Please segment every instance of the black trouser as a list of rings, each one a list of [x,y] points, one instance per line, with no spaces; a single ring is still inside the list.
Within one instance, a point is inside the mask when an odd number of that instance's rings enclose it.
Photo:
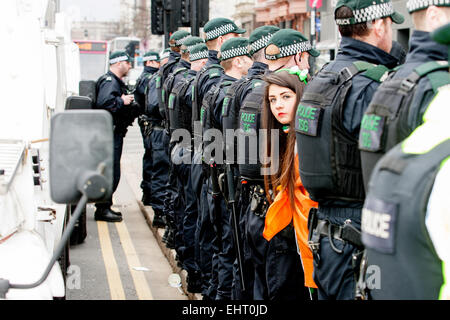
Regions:
[[[239,220],[239,230],[241,238],[240,248],[241,247],[243,262],[243,268],[245,291],[242,291],[239,267],[236,259],[233,266],[233,272],[234,276],[233,279],[232,300],[254,300],[253,291],[255,274],[252,259],[252,253],[249,246],[246,229],[247,229],[248,210],[250,210],[250,191],[248,186],[244,185],[242,187],[240,196],[238,200]]]
[[[118,132],[115,130],[113,135],[114,139],[113,144],[114,142],[114,151],[113,174],[113,187],[110,199],[109,199],[104,202],[95,204],[97,208],[109,208],[113,205],[112,197],[114,192],[116,191],[119,184],[121,173],[121,169],[120,165],[121,157],[123,149],[123,141],[126,134],[122,132]]]
[[[140,186],[142,190],[144,195],[145,195],[150,199],[151,194],[152,174],[152,153],[151,144],[152,146],[150,132],[146,132],[146,128],[144,125],[140,125],[141,133],[143,140],[144,149],[145,151],[143,157],[142,181]]]
[[[208,203],[210,218],[214,228],[213,251],[214,249],[213,260],[212,280],[211,285],[210,292],[217,292],[215,299],[218,300],[227,300],[231,299],[231,291],[233,276],[233,264],[236,256],[234,250],[231,226],[230,220],[231,216],[226,206],[223,198],[221,194],[216,196],[216,198],[213,197],[213,192],[211,178],[208,178]]]
[[[357,276],[359,272],[359,266],[358,259],[353,259],[360,257],[361,249],[347,241],[336,239],[332,236],[321,236],[320,239],[318,250],[314,255],[314,280],[318,288],[318,296],[319,300],[353,300],[355,295]],[[330,221],[333,225],[342,226],[346,220],[350,219],[356,228],[360,230],[360,223],[361,209],[343,208],[321,208],[319,203],[318,219]],[[330,242],[330,238],[333,242],[333,247]],[[335,250],[342,251],[340,254]],[[314,230],[312,236],[316,235]],[[353,261],[357,261],[356,265]]]
[[[150,136],[151,150],[152,167],[151,176],[151,206],[155,212],[164,213],[164,199],[166,192],[166,188],[170,163],[169,157],[166,149],[168,148],[169,138],[162,128],[154,128],[151,132]]]
[[[197,200],[192,186],[191,175],[191,165],[183,162],[183,156],[190,153],[189,149],[183,149],[180,145],[176,145],[172,152],[173,171],[177,178],[183,194],[184,202],[184,213],[180,222],[182,231],[183,241],[183,246],[178,248],[185,269],[189,272],[199,271],[198,262],[198,249],[199,251],[198,240],[196,234],[198,214]]]
[[[201,163],[201,153],[199,152],[194,153],[191,168],[191,178],[193,190],[197,199],[198,211],[198,215],[196,233],[196,238],[199,245],[199,255],[197,261],[199,261],[199,266],[201,271],[202,283],[202,294],[209,297],[211,300],[216,298],[208,295],[208,290],[212,274],[212,259],[213,251],[212,244],[214,237],[214,232],[209,213],[208,201],[207,194],[208,192],[206,183],[204,181],[202,164]]]
[[[251,262],[252,262],[254,275],[253,296],[253,300],[267,300],[268,296],[268,291],[266,279],[266,256],[269,244],[263,236],[263,233],[265,225],[265,216],[258,216],[251,209],[251,204],[249,203],[246,212],[246,228],[245,230],[248,248]]]
[[[175,249],[182,264],[183,262],[182,248],[184,247],[183,225],[184,213],[184,206],[183,189],[182,185],[179,181],[172,161],[170,161],[168,177],[168,181],[166,185],[166,192],[164,202],[164,211],[168,220],[170,225],[174,228],[174,239]],[[173,143],[168,145],[167,153],[170,158],[174,145]]]

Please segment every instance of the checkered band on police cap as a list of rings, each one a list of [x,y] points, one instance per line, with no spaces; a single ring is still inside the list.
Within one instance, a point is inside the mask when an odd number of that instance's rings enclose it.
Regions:
[[[390,16],[395,12],[393,5],[390,1],[385,3],[374,4],[365,8],[361,9],[353,10],[354,17],[352,18],[336,19],[336,25],[348,25],[366,22]]]
[[[285,57],[291,56],[296,54],[299,52],[303,52],[308,51],[312,49],[312,47],[309,41],[305,41],[303,42],[295,43],[287,46],[281,47],[279,48],[280,52],[279,54],[275,56],[271,56],[266,54],[266,58],[269,60],[274,60]]]
[[[235,26],[234,25],[230,23],[230,24],[223,25],[216,28],[208,32],[206,32],[206,41],[217,38],[217,37],[230,33],[235,30]]]
[[[190,37],[192,36],[188,35],[187,36],[177,40],[175,40],[175,44],[168,44],[172,47],[176,46],[180,46],[183,45],[184,42]]]
[[[450,0],[409,0],[406,5],[409,12],[412,13],[412,12],[428,8],[428,7],[433,5],[436,6],[450,6]]]
[[[190,61],[194,61],[202,59],[207,59],[209,55],[208,49],[203,51],[198,52],[191,54],[190,55]]]
[[[129,61],[131,60],[127,53],[123,52],[115,52],[111,54],[109,61],[110,65],[123,61]]]
[[[248,51],[248,47],[247,46],[245,47],[238,47],[223,51],[221,51],[221,61],[240,56],[249,55]]]
[[[251,45],[251,50],[253,53],[258,51],[266,47],[273,34],[267,34],[269,35],[264,36],[253,43]]]

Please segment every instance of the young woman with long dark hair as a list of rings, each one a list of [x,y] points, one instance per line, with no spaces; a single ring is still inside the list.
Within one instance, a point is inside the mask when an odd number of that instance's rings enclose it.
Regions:
[[[264,153],[271,162],[265,166],[270,168],[274,162],[278,161],[278,168],[265,177],[265,187],[268,200],[271,204],[266,214],[263,237],[269,241],[269,249],[267,255],[267,278],[270,292],[271,282],[278,286],[276,294],[280,294],[280,290],[286,292],[286,298],[283,293],[282,298],[307,299],[311,297],[306,288],[316,288],[313,278],[313,264],[312,253],[307,244],[308,233],[307,224],[309,210],[313,207],[317,207],[317,203],[311,200],[300,179],[298,168],[298,153],[296,149],[295,127],[294,122],[296,110],[306,84],[307,73],[296,69],[282,69],[267,76],[262,119],[262,128],[268,130]],[[278,147],[273,143],[271,135],[274,129],[279,132]],[[273,152],[276,147],[278,152]],[[276,154],[279,158],[275,159]]]

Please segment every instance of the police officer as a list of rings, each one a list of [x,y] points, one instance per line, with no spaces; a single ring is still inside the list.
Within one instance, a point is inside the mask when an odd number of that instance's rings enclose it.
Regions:
[[[362,244],[360,240],[360,226],[362,205],[365,197],[358,146],[359,130],[363,114],[388,69],[397,66],[398,60],[390,55],[392,44],[392,23],[402,23],[404,18],[394,10],[391,1],[375,0],[339,0],[335,10],[335,19],[342,37],[339,52],[335,60],[327,65],[308,83],[296,113],[296,134],[299,157],[299,168],[301,181],[313,200],[319,203],[317,212],[313,209],[309,214],[309,226],[310,244],[314,257],[314,280],[318,287],[318,299],[353,299],[355,295],[355,282],[362,253]]]
[[[216,140],[214,146],[209,143],[212,136],[208,135],[208,130],[215,129],[216,134],[222,130],[222,112],[223,102],[227,91],[232,83],[246,75],[253,62],[248,51],[249,41],[245,38],[231,38],[222,45],[219,53],[220,63],[224,70],[224,74],[218,84],[210,89],[204,96],[201,111],[201,122],[203,126],[204,134],[204,157],[212,169],[209,173],[208,186],[208,200],[210,215],[212,222],[215,227],[215,238],[213,242],[214,251],[213,260],[213,268],[217,267],[217,284],[212,283],[212,286],[217,286],[217,290],[216,300],[227,300],[231,299],[231,291],[233,275],[233,263],[236,257],[233,245],[232,231],[230,221],[230,213],[226,207],[222,196],[218,187],[219,174],[223,172],[223,155],[222,144],[217,144]]]
[[[425,2],[417,0],[411,0],[406,3],[415,27],[410,39],[409,51],[404,64],[380,86],[373,98],[364,116],[360,133],[361,162],[363,170],[363,176],[366,188],[372,171],[376,163],[386,152],[408,136],[416,127],[420,125],[426,108],[440,86],[446,85],[448,66],[447,61],[448,55],[447,46],[435,43],[430,36],[430,32],[450,21],[450,3],[440,2]]]
[[[157,78],[157,94],[160,113],[164,120],[164,147],[166,152],[166,156],[170,164],[170,138],[168,129],[167,108],[167,98],[170,93],[165,91],[165,83],[170,74],[174,72],[178,68],[181,57],[181,47],[185,40],[191,36],[190,33],[184,30],[179,30],[174,32],[169,39],[170,53],[168,61],[164,66],[160,68]],[[176,230],[175,221],[175,216],[182,216],[183,208],[183,203],[177,188],[176,179],[171,173],[170,167],[169,165],[168,179],[166,183],[165,192],[163,197],[164,205],[164,211],[167,223],[166,227],[166,231],[163,237],[163,240],[169,248],[175,248],[175,239],[174,239]]]
[[[143,179],[141,183],[141,188],[143,192],[142,201],[145,206],[151,205],[151,151],[149,148],[149,120],[145,113],[145,93],[148,87],[148,84],[152,76],[158,71],[160,64],[159,54],[153,51],[149,51],[143,56],[144,70],[140,77],[138,78],[134,95],[135,96],[135,100],[139,105],[144,114],[139,117],[139,123],[143,140],[145,151],[143,158]]]
[[[188,72],[187,76],[175,84],[170,95],[168,105],[170,122],[171,138],[171,142],[175,144],[172,153],[172,158],[173,168],[179,183],[183,186],[182,191],[185,202],[184,216],[182,220],[182,226],[183,246],[178,250],[181,252],[183,268],[187,271],[187,291],[194,293],[200,293],[202,289],[199,254],[197,227],[198,209],[196,196],[192,188],[191,175],[192,142],[191,138],[193,134],[191,125],[192,107],[192,85],[197,73],[206,63],[208,56],[208,50],[202,39],[202,43],[192,46],[191,43],[195,43],[198,39],[190,40],[190,37],[185,43],[187,49],[189,53],[189,60],[191,64],[191,68]],[[188,137],[177,136],[176,130],[182,130],[189,133]]]
[[[368,268],[367,286],[373,299],[406,299],[411,300],[450,299],[450,289],[445,280],[450,274],[450,251],[448,246],[450,242],[448,191],[450,187],[450,130],[447,119],[450,115],[448,104],[450,97],[449,86],[441,88],[427,108],[423,118],[423,124],[413,131],[410,136],[387,153],[377,164],[369,183],[369,190],[364,206],[362,217],[362,239],[367,250]],[[433,32],[433,38],[443,44],[450,45],[450,23]]]
[[[207,203],[207,189],[203,179],[202,154],[201,146],[202,142],[201,126],[196,127],[195,123],[199,124],[201,103],[206,92],[219,82],[224,70],[220,65],[217,55],[220,48],[223,43],[230,38],[237,37],[246,30],[238,28],[234,22],[225,18],[215,18],[207,22],[204,27],[204,31],[206,35],[205,41],[209,51],[208,60],[203,69],[197,73],[193,86],[192,118],[194,135],[194,155],[191,170],[191,175],[194,191],[199,199],[199,214],[197,226],[199,237],[200,256],[203,287],[202,294],[205,299],[215,299],[216,293],[213,289],[208,291],[209,286],[209,281],[212,276],[212,254],[213,256],[212,241],[214,235]]]
[[[225,133],[229,130],[237,130],[239,112],[244,101],[249,94],[257,87],[263,85],[262,75],[268,70],[267,61],[264,54],[264,49],[273,34],[280,29],[275,26],[263,26],[254,30],[250,36],[249,41],[249,52],[254,62],[252,66],[248,71],[247,76],[233,83],[228,90],[225,97],[222,110],[222,116],[223,132]],[[243,280],[245,288],[252,288],[244,293],[241,288],[241,283],[239,266],[237,259],[233,267],[232,300],[252,300],[253,296],[253,280],[254,276],[253,265],[251,261],[251,255],[246,242],[244,238],[245,234],[243,215],[240,214],[242,206],[247,207],[248,203],[242,205],[242,196],[235,200],[237,213],[239,221],[239,232],[240,238],[234,241],[240,241],[240,254],[242,258],[242,272],[245,276]],[[236,141],[234,137],[228,141],[225,134],[226,153],[230,153],[231,149],[235,149],[233,154],[236,156]],[[233,171],[233,176],[239,177],[238,167],[235,163],[235,159],[229,159],[224,159],[232,166],[228,167]],[[240,188],[240,183],[236,187]]]
[[[128,89],[122,80],[128,73],[131,68],[131,59],[126,52],[119,51],[111,54],[109,59],[110,69],[106,74],[102,76],[97,80],[96,87],[97,95],[95,108],[109,111],[113,117],[114,133],[114,148],[113,193],[116,190],[120,179],[120,162],[123,144],[123,140],[126,134],[128,126],[132,124],[137,115],[137,107],[133,106],[134,96],[128,94]],[[112,198],[105,203],[96,203],[95,220],[111,222],[118,222],[122,221],[122,216],[120,212],[116,212],[111,209],[112,203]]]
[[[193,202],[191,198],[187,199],[183,189],[188,185],[188,180],[187,171],[191,169],[183,164],[176,166],[172,160],[169,175],[169,181],[171,194],[168,191],[167,196],[171,195],[171,201],[174,215],[169,215],[171,217],[169,227],[173,226],[174,244],[178,260],[181,265],[184,265],[186,259],[192,274],[196,270],[194,264],[194,250],[185,250],[187,245],[184,238],[184,223],[186,216],[197,216],[197,210],[195,198]],[[170,122],[169,112],[170,96],[172,89],[182,81],[187,78],[191,65],[189,58],[189,52],[188,48],[200,43],[204,43],[203,39],[196,37],[189,37],[182,40],[180,47],[181,57],[179,62],[171,73],[167,77],[163,85],[164,99],[166,108],[165,110],[166,128],[169,132],[169,136],[175,128]],[[171,140],[169,147],[169,155],[171,155],[175,142]],[[195,233],[193,229],[192,235],[187,237],[193,239]],[[194,244],[193,242],[188,245],[189,249]]]
[[[145,108],[144,115],[146,117],[142,123],[145,124],[145,148],[151,153],[148,157],[148,162],[145,167],[150,170],[150,182],[148,188],[151,192],[149,201],[144,203],[144,205],[150,205],[155,213],[152,222],[152,226],[160,228],[167,227],[164,209],[164,199],[166,192],[166,185],[168,180],[169,160],[165,147],[166,142],[163,124],[163,118],[159,111],[159,105],[157,89],[158,83],[158,73],[156,72],[149,80],[147,85],[145,97]],[[161,65],[166,64],[170,53],[166,52],[167,57],[160,56],[161,61]]]

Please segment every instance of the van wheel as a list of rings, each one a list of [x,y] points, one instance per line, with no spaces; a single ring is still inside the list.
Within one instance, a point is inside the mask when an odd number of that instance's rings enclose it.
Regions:
[[[87,235],[86,220],[86,207],[85,207],[79,219],[76,223],[73,231],[70,238],[70,244],[73,245],[78,245],[84,242],[85,239]],[[68,206],[71,216],[75,210],[76,206],[72,205],[73,206]]]
[[[67,271],[70,265],[70,261],[69,257],[70,253],[70,246],[67,242],[62,253],[58,260],[62,273],[64,283],[65,291],[66,293],[66,287]],[[64,220],[64,226],[63,231],[66,230],[69,221],[70,213],[69,206],[67,206],[66,212]],[[66,300],[66,295],[62,296],[64,297],[54,297],[54,300]]]

